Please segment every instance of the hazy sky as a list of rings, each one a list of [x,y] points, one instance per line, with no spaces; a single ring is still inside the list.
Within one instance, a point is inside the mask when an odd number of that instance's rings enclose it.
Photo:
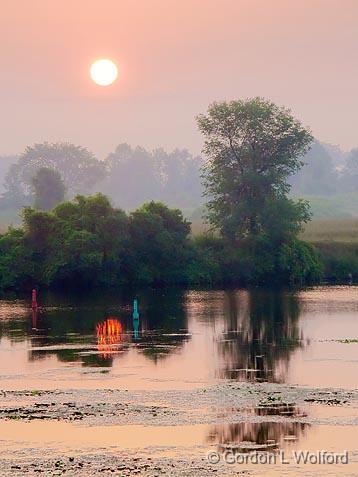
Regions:
[[[358,145],[358,0],[1,0],[0,31],[1,74],[0,79],[0,154],[21,152],[26,145],[36,142],[66,140],[89,147],[102,158],[122,141],[152,147],[187,147],[195,152],[201,149],[201,138],[196,128],[195,115],[205,111],[209,103],[216,100],[263,96],[288,107],[306,124],[310,126],[318,139],[348,148]],[[89,78],[90,62],[100,57],[111,57],[119,66],[119,81],[106,88],[94,85]]]

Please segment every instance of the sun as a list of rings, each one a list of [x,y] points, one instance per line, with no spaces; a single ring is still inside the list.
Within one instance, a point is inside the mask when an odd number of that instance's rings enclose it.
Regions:
[[[99,59],[92,64],[90,70],[90,74],[91,78],[97,85],[104,86],[108,86],[112,84],[116,80],[118,76],[118,69],[115,63],[108,59]]]

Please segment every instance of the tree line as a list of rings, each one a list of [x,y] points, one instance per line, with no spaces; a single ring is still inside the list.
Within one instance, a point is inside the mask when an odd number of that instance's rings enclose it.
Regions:
[[[53,182],[50,170],[59,174],[64,185],[56,187],[60,190],[64,187],[64,197],[71,199],[78,194],[90,194],[98,191],[108,195],[115,204],[127,210],[134,209],[147,200],[158,200],[174,206],[192,210],[203,202],[200,176],[201,158],[190,154],[187,150],[177,149],[169,153],[161,148],[149,151],[141,147],[133,148],[127,144],[120,144],[104,161],[100,161],[86,148],[67,143],[42,143],[27,147],[18,158],[10,158],[3,162],[8,167],[3,186],[3,192],[0,198],[0,209],[16,211],[25,206],[34,205],[36,197],[35,177],[42,168],[39,179],[44,186],[46,177]],[[49,210],[53,205],[53,199],[49,193],[48,205],[43,205]]]
[[[308,151],[313,140],[311,133],[288,110],[262,98],[213,103],[206,113],[197,118],[199,128],[204,138],[204,152],[206,159],[201,170],[206,199],[207,220],[212,230],[202,236],[190,237],[190,224],[179,209],[173,209],[159,201],[148,201],[130,213],[113,206],[108,198],[101,193],[90,196],[79,194],[72,200],[63,200],[65,190],[86,187],[101,177],[101,170],[93,156],[82,148],[75,150],[82,160],[77,164],[72,147],[68,145],[67,156],[61,160],[67,175],[52,167],[49,159],[45,162],[31,149],[26,150],[28,155],[34,154],[33,160],[24,161],[21,172],[17,171],[23,188],[22,193],[32,193],[35,205],[22,208],[22,228],[12,228],[0,237],[0,289],[21,289],[35,286],[68,287],[118,286],[124,284],[197,284],[240,283],[244,284],[301,283],[318,280],[322,272],[321,263],[314,247],[298,239],[302,225],[310,219],[309,207],[306,201],[295,201],[288,196],[290,188],[288,178],[302,167],[302,156]],[[132,149],[122,146],[118,154],[127,154],[126,174],[121,177],[122,184],[127,181],[132,189],[131,172],[135,159],[131,160]],[[160,160],[162,153],[158,153],[158,170],[165,171],[166,158]],[[142,169],[143,176],[149,174],[148,169]],[[82,175],[87,166],[91,173]],[[184,162],[189,159],[185,153],[182,158]],[[58,156],[54,150],[52,160]]]
[[[242,284],[308,282],[319,278],[320,266],[313,247],[296,239],[278,246],[264,240],[260,243],[244,243],[240,246],[228,239],[210,234],[194,237],[190,237],[190,224],[178,209],[171,209],[159,202],[148,202],[129,214],[112,206],[108,198],[100,193],[93,196],[76,196],[75,200],[62,202],[51,211],[40,211],[30,207],[24,208],[22,215],[23,223],[21,228],[11,228],[0,237],[0,290],[12,289],[19,290],[30,289],[35,286],[57,288],[116,287],[127,284],[150,285]]]
[[[71,199],[77,194],[91,194],[98,191],[110,197],[114,204],[126,210],[130,210],[149,200],[161,201],[173,207],[180,207],[188,216],[204,203],[203,197],[204,189],[201,178],[201,170],[205,161],[201,156],[194,156],[184,149],[177,149],[169,153],[161,148],[150,151],[142,147],[132,147],[124,143],[120,144],[103,160],[99,160],[86,148],[67,143],[42,143],[27,147],[21,155],[0,158],[0,181],[3,177],[3,183],[0,187],[0,210],[13,220],[21,207],[35,204],[34,178],[40,169],[50,169],[59,173],[65,188],[64,197]],[[337,149],[314,140],[309,150],[302,155],[302,168],[292,171],[288,179],[291,189],[291,197],[306,197],[333,198],[338,194],[358,193],[358,147],[345,154]],[[50,197],[47,208],[51,208],[54,200]]]
[[[354,148],[349,153],[344,153],[338,148],[320,143],[315,140],[312,144],[310,149],[303,158],[303,166],[297,173],[293,175],[289,181],[292,186],[292,190],[295,195],[303,195],[327,197],[331,197],[338,194],[358,193],[358,148]]]

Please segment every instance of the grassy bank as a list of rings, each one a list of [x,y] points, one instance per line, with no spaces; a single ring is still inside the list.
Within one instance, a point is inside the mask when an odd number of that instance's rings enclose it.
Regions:
[[[358,244],[358,218],[330,218],[328,219],[314,219],[306,225],[304,230],[300,236],[301,239],[312,243],[323,242],[355,243]],[[190,216],[192,235],[198,235],[207,231],[209,227],[204,222],[198,215]]]
[[[318,251],[323,265],[324,275],[325,279],[337,281],[345,281],[350,279],[351,276],[354,281],[358,280],[358,218],[353,218],[345,219],[328,219],[314,220],[306,225],[305,229],[300,238],[313,244]]]
[[[306,225],[305,229],[300,238],[313,243],[321,242],[330,243],[347,243],[358,244],[358,218],[353,218],[341,219],[335,218],[337,219],[327,219],[313,220]]]
[[[333,219],[319,219],[313,220],[307,224],[300,238],[314,245],[318,252],[323,265],[323,275],[325,279],[335,281],[343,282],[349,280],[350,274],[353,280],[358,281],[358,218],[335,218]],[[195,236],[207,231],[207,227],[200,218],[194,217],[192,220],[192,234]]]
[[[324,218],[330,219],[341,218],[358,217],[358,193],[354,192],[350,193],[342,194],[336,194],[328,197],[310,196],[308,195],[301,197],[309,201],[311,211],[315,219]]]

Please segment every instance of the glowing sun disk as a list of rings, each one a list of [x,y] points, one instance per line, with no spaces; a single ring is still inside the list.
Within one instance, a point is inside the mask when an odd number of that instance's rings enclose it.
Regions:
[[[90,75],[93,81],[98,85],[103,86],[107,86],[113,83],[117,78],[118,74],[118,70],[116,64],[112,61],[108,59],[101,59],[94,62],[91,66],[90,71]]]

